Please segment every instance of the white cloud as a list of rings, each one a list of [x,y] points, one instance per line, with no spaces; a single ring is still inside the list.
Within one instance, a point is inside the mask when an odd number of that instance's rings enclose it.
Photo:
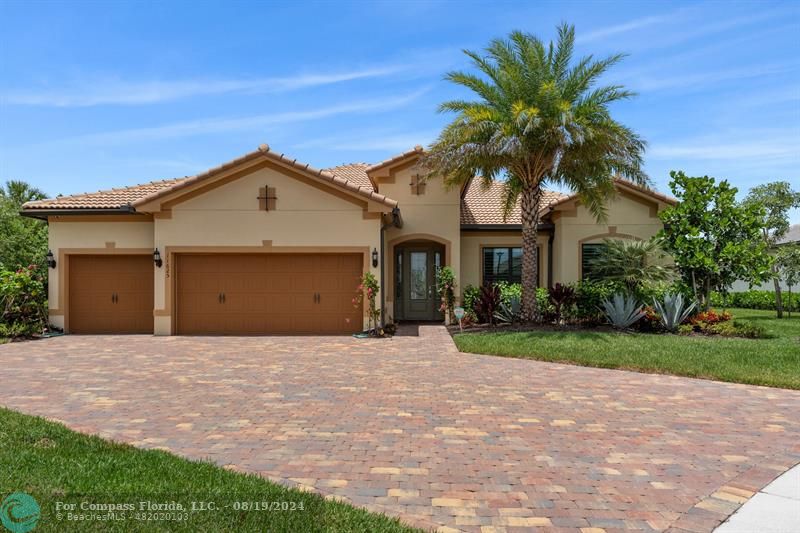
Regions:
[[[745,161],[756,160],[763,163],[767,161],[774,162],[796,160],[800,160],[800,129],[787,129],[767,131],[755,130],[747,133],[737,132],[684,140],[676,142],[652,142],[647,154],[649,158],[660,160],[683,160]]]
[[[7,104],[58,107],[86,107],[102,105],[133,105],[150,104],[198,96],[232,93],[262,93],[288,91],[311,87],[328,85],[361,79],[385,77],[410,69],[410,65],[402,64],[396,64],[379,67],[326,73],[307,73],[286,77],[217,80],[209,79],[201,79],[181,81],[143,81],[99,80],[49,91],[23,90],[6,92],[0,96],[0,101]]]
[[[611,36],[639,29],[659,23],[674,17],[675,13],[671,15],[650,16],[634,19],[624,23],[599,29],[576,36],[576,42],[581,43],[595,41]]]
[[[634,78],[626,83],[636,91],[647,92],[687,88],[692,89],[699,89],[729,81],[770,76],[796,71],[800,65],[796,63],[784,64],[752,65],[738,68],[686,73],[673,72],[669,73],[662,70],[660,76],[641,76]]]
[[[269,114],[251,115],[243,117],[216,117],[178,122],[156,126],[118,130],[82,135],[54,141],[58,143],[83,143],[106,144],[193,136],[264,128],[284,124],[318,120],[337,115],[356,113],[377,112],[385,112],[405,106],[428,92],[431,88],[427,87],[411,93],[392,97],[357,100],[309,110],[284,112]]]

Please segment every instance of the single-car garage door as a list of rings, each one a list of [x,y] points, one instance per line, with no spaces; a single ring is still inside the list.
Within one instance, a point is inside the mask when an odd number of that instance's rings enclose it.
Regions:
[[[152,257],[148,255],[70,255],[68,261],[68,308],[68,329],[70,333],[86,334],[113,333],[118,334],[141,333],[153,333],[154,274]]]
[[[353,333],[362,329],[362,307],[355,308],[352,301],[363,269],[363,256],[359,254],[218,254],[195,255],[177,256],[176,297],[177,334],[206,335],[313,334],[334,334]]]

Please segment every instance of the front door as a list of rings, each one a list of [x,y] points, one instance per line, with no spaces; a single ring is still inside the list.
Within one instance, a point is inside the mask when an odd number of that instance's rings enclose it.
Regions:
[[[406,282],[401,285],[403,299],[402,318],[406,320],[432,320],[441,319],[442,315],[439,309],[439,299],[436,293],[436,276],[437,268],[441,266],[442,251],[433,247],[406,247],[402,253],[402,279]]]

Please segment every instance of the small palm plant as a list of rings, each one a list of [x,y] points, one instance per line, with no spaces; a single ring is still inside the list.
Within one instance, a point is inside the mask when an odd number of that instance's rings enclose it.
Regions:
[[[592,262],[592,272],[602,279],[623,282],[629,294],[637,294],[640,288],[649,284],[667,281],[671,274],[671,269],[663,264],[666,256],[658,239],[645,240],[605,239],[600,253]]]
[[[629,328],[646,314],[644,309],[634,297],[620,293],[616,293],[611,299],[607,299],[603,301],[603,309],[609,322],[614,328],[624,330]]]
[[[687,305],[682,294],[678,293],[675,294],[665,293],[663,303],[653,299],[654,307],[660,318],[661,323],[667,331],[673,332],[677,331],[679,325],[689,317],[696,307],[696,303],[692,302]]]

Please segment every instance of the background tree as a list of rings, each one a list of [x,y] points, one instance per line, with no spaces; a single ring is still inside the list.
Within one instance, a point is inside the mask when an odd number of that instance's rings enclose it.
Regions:
[[[28,201],[43,199],[45,195],[42,191],[29,185],[25,182],[12,180],[0,188],[0,268],[14,270],[34,264],[40,267],[40,272],[45,272],[45,257],[48,248],[47,227],[43,221],[23,217],[19,214],[22,204]]]
[[[659,234],[663,239],[665,249],[672,255],[684,281],[693,291],[695,297],[703,309],[709,309],[711,290],[717,290],[726,296],[731,285],[739,279],[758,284],[770,278],[772,260],[762,236],[763,207],[753,204],[737,204],[735,197],[737,189],[724,180],[718,183],[712,177],[688,177],[681,171],[671,171],[670,189],[679,201],[659,214],[665,226]]]
[[[790,228],[788,212],[795,207],[800,207],[800,193],[793,190],[788,182],[778,181],[757,186],[751,189],[744,203],[759,205],[764,208],[762,235],[767,247],[774,248],[780,239],[784,237]],[[783,313],[783,307],[780,282],[780,275],[777,261],[772,266],[773,279],[775,294],[777,317],[782,319]]]
[[[620,239],[605,239],[603,248],[592,263],[592,270],[602,279],[622,282],[626,287],[630,295],[639,295],[643,286],[668,280],[671,274],[670,270],[665,264],[666,255],[663,250],[659,239],[642,240]]]
[[[547,183],[571,189],[579,194],[582,202],[599,220],[605,216],[605,200],[614,193],[613,177],[618,174],[643,185],[648,180],[641,169],[644,141],[631,130],[613,119],[608,108],[611,103],[629,98],[634,94],[618,85],[595,87],[600,76],[623,58],[616,54],[598,61],[589,56],[573,62],[575,33],[573,26],[563,25],[558,28],[558,40],[547,45],[533,35],[517,31],[511,33],[508,40],[496,39],[491,42],[484,55],[465,50],[479,74],[452,71],[445,78],[472,91],[478,99],[447,101],[440,106],[440,111],[457,113],[456,118],[444,129],[423,160],[423,165],[449,185],[460,185],[479,175],[487,187],[492,181],[504,178],[506,215],[520,200],[522,216],[523,261],[522,266],[522,320],[538,320],[536,295],[537,265],[537,234],[543,185]]]
[[[790,317],[792,306],[791,295],[792,287],[800,285],[800,244],[786,244],[779,247],[775,263],[778,265],[778,271],[780,276],[789,288],[789,301],[788,308]]]

